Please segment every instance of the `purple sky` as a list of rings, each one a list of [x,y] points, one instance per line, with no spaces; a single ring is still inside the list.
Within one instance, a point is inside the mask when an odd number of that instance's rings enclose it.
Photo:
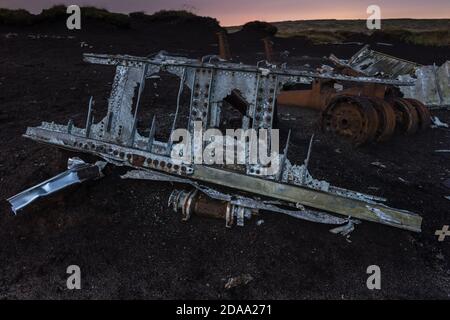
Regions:
[[[237,25],[253,20],[277,21],[288,20],[315,19],[348,19],[367,18],[366,9],[368,5],[375,4],[381,7],[382,18],[450,18],[450,0],[342,0],[338,1],[324,0],[309,1],[303,0],[203,0],[0,0],[0,7],[17,9],[24,8],[34,13],[39,13],[43,8],[47,8],[55,4],[67,4],[92,5],[112,11],[128,13],[135,11],[144,11],[151,13],[163,9],[188,9],[200,15],[212,16],[218,19],[222,25]]]

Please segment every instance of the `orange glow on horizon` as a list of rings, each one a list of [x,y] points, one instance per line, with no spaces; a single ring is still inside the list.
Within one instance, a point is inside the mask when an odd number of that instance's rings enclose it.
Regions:
[[[222,26],[237,26],[245,24],[247,22],[257,20],[271,22],[303,20],[326,20],[330,19],[343,20],[350,20],[367,19],[369,15],[365,11],[361,13],[361,10],[346,10],[335,11],[328,14],[324,11],[307,13],[303,12],[296,13],[291,11],[290,12],[282,13],[278,12],[274,14],[269,13],[253,14],[244,14],[240,15],[236,14],[209,15],[217,18]],[[402,18],[413,19],[449,19],[449,17],[445,17],[443,13],[430,10],[422,10],[410,10],[406,15],[404,11],[392,12],[388,14],[381,13],[382,19],[398,19]]]

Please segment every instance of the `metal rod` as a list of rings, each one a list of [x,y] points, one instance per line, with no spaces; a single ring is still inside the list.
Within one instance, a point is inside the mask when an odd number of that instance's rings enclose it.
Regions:
[[[91,128],[92,120],[92,110],[93,100],[93,96],[91,96],[89,102],[88,113],[86,121],[86,137],[89,137]]]
[[[133,126],[130,141],[130,145],[133,145],[136,131],[137,115],[140,103],[140,100],[142,92],[145,86],[145,77],[147,70],[147,64],[143,67],[141,79],[139,85],[139,89],[135,107],[134,117],[133,122]]]
[[[194,131],[194,125],[192,121],[192,113],[194,97],[194,93],[196,80],[197,75],[195,71],[192,77],[191,92],[190,102],[190,106],[189,117],[187,127],[188,131],[191,131],[190,125],[191,126],[192,124],[192,134]],[[194,144],[194,134],[191,135],[190,147],[191,149],[189,150],[193,150]],[[194,158],[194,155],[191,151],[191,160],[195,159]]]
[[[155,131],[156,121],[156,117],[154,114],[152,121],[150,129],[148,141],[147,150],[151,152],[152,144],[153,146]]]
[[[263,43],[264,41],[264,47],[266,59],[266,61],[270,63],[273,62],[273,43],[269,37],[267,37],[262,39]]]
[[[281,181],[285,163],[287,158],[288,150],[289,145],[290,141],[291,130],[289,130],[286,142],[281,160],[280,168],[277,176],[277,180],[280,181]]]
[[[67,133],[71,134],[73,127],[73,121],[71,118],[68,122],[67,127]]]
[[[310,139],[309,147],[308,148],[307,157],[305,159],[304,163],[306,170],[307,168],[309,163],[312,147],[314,136],[314,134],[313,134]]]
[[[301,179],[301,184],[305,184],[306,183],[306,179],[309,174],[308,169],[309,162],[311,153],[314,136],[314,134],[313,134],[310,139],[309,145],[308,148],[307,155],[304,161],[304,169],[302,173]]]
[[[274,92],[273,93],[271,106],[272,110],[271,115],[270,128],[269,130],[271,131],[273,126],[274,112],[276,117],[277,116],[275,108],[277,102],[278,86],[278,76],[275,76],[275,79],[272,81],[275,82]],[[271,140],[269,140],[269,149],[271,146]],[[290,135],[290,130],[289,133]]]
[[[109,111],[107,121],[106,128],[106,132],[108,132],[109,133],[111,129],[112,122],[113,116],[113,112],[111,111]]]
[[[255,124],[255,120],[256,112],[257,108],[259,91],[260,79],[260,75],[258,74],[256,78],[255,94],[255,98],[254,100],[255,102],[251,109],[252,113],[252,125],[254,128]]]
[[[290,77],[306,78],[308,81],[303,83],[309,83],[312,81],[308,78],[313,78],[332,79],[353,82],[364,82],[386,84],[405,86],[414,86],[414,81],[403,81],[392,79],[387,79],[359,76],[361,77],[356,77],[337,74],[322,74],[314,72],[299,70],[289,70],[271,69],[269,73],[276,75]],[[167,68],[174,67],[188,67],[193,69],[198,68],[207,68],[213,70],[231,71],[253,73],[261,74],[260,66],[255,67],[249,66],[240,66],[237,64],[231,65],[209,64],[205,65],[198,61],[186,62],[186,59],[181,62],[176,61],[167,66]],[[92,54],[84,54],[85,61],[98,64],[105,64],[126,65],[130,61],[143,64],[158,65],[162,65],[161,61],[157,61],[138,57],[125,57],[127,56],[112,57],[108,55],[103,56]],[[263,63],[266,60],[262,60]]]
[[[186,67],[185,69],[184,67],[182,76],[180,80],[179,88],[177,98],[176,110],[173,121],[169,137],[168,145],[167,149],[167,153],[170,153],[172,146],[172,142],[173,142],[171,138],[173,133],[175,129],[176,123],[178,117],[180,105],[181,96],[184,88],[184,82],[186,74]]]
[[[190,109],[188,123],[188,127],[191,123],[192,107],[193,106],[194,94],[196,79],[197,76],[195,71],[192,78],[191,90],[190,105]],[[189,127],[188,128],[189,130]]]
[[[206,126],[207,126],[210,119],[210,112],[211,94],[212,90],[213,82],[215,75],[215,70],[212,70],[211,75],[211,77],[209,81],[208,96],[207,109],[206,111],[207,115],[206,122]]]
[[[186,73],[186,69],[184,68],[182,76],[180,80],[180,83],[177,98],[177,102],[175,115],[173,121],[171,131],[171,135],[175,129],[176,123],[178,117],[180,105],[181,96],[184,88],[184,84]]]
[[[231,60],[231,56],[230,49],[227,37],[227,33],[224,31],[219,31],[221,32],[217,32],[217,34],[219,41],[219,55],[221,59],[226,60]]]

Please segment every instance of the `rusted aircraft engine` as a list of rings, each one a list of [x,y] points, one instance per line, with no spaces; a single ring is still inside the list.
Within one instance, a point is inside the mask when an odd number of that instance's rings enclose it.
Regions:
[[[401,98],[395,89],[387,85],[366,83],[342,83],[330,80],[317,79],[313,83],[311,89],[282,91],[278,98],[278,104],[314,109],[321,112],[321,125],[323,130],[344,137],[356,145],[360,145],[371,141],[382,142],[387,140],[397,131],[409,135],[428,128],[431,123],[431,116],[428,108],[418,100],[409,98]]]
[[[290,89],[281,91],[277,98],[278,104],[312,109],[320,111],[320,122],[323,131],[332,133],[345,138],[357,146],[370,142],[382,142],[388,140],[396,131],[409,135],[428,128],[431,123],[431,116],[428,108],[420,101],[411,97],[403,99],[400,90],[388,84],[361,82],[347,82],[334,79],[316,78],[309,89]],[[367,45],[346,63],[331,54],[330,59],[335,68],[336,73],[357,77],[373,77],[379,74],[389,74],[391,78],[413,72],[418,65],[414,63],[371,51]],[[225,60],[230,60],[231,56],[227,36],[224,32],[220,32],[219,37],[220,57]],[[263,42],[266,61],[274,63],[273,43],[270,38],[263,38]],[[401,89],[407,92],[412,89],[404,85]]]
[[[190,91],[189,116],[184,128],[192,133],[192,140],[185,143],[194,143],[196,122],[201,124],[201,129],[218,128],[221,122],[223,102],[233,92],[238,92],[245,101],[240,129],[265,129],[271,132],[276,100],[281,88],[288,83],[310,83],[315,79],[324,79],[381,84],[410,85],[405,82],[330,74],[322,74],[271,66],[254,66],[222,62],[213,58],[197,60],[160,54],[149,58],[95,54],[84,54],[84,60],[91,63],[115,66],[116,72],[106,115],[97,123],[92,118],[92,102],[89,106],[86,126],[82,128],[76,127],[70,119],[67,125],[44,122],[39,127],[29,127],[24,136],[39,142],[98,156],[113,164],[134,168],[122,178],[178,182],[188,186],[196,192],[177,192],[171,196],[171,206],[177,210],[184,210],[183,216],[186,221],[193,212],[202,215],[211,214],[210,210],[217,210],[212,215],[224,219],[227,225],[234,223],[241,225],[258,210],[268,210],[319,223],[352,225],[357,218],[418,232],[421,226],[421,216],[410,212],[391,208],[381,203],[386,199],[332,186],[327,182],[314,179],[308,172],[308,157],[303,165],[294,165],[287,159],[288,141],[282,153],[276,155],[280,165],[275,173],[268,171],[268,164],[259,162],[253,163],[246,158],[241,166],[195,163],[196,151],[189,155],[188,161],[183,161],[173,156],[176,145],[169,141],[156,140],[156,124],[155,117],[146,136],[137,130],[137,117],[141,95],[144,90],[145,80],[163,71],[177,76],[180,81],[179,97],[185,84]],[[171,132],[176,129],[180,99],[178,99]],[[205,148],[213,142],[207,140],[200,146]],[[269,144],[274,142],[268,134]],[[209,204],[205,196],[212,199]],[[16,203],[22,203],[19,199],[15,198]],[[213,189],[214,184],[219,190]]]

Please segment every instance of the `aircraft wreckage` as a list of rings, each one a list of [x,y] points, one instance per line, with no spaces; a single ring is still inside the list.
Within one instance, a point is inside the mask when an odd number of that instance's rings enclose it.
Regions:
[[[196,123],[200,122],[203,129],[218,128],[223,115],[221,111],[224,101],[233,95],[245,103],[242,113],[241,129],[260,129],[273,130],[277,95],[285,84],[294,83],[309,84],[318,79],[327,79],[352,82],[406,86],[414,84],[404,81],[328,73],[319,73],[266,64],[254,66],[226,62],[214,56],[210,56],[197,60],[160,53],[151,57],[136,57],[125,55],[85,54],[84,60],[90,63],[115,66],[116,72],[106,114],[99,122],[95,122],[92,114],[93,104],[91,99],[85,128],[77,128],[70,119],[66,125],[44,122],[40,126],[27,128],[24,137],[43,143],[74,151],[91,154],[103,158],[106,162],[100,161],[94,164],[88,164],[77,158],[70,159],[67,171],[8,199],[15,213],[38,198],[46,196],[67,186],[103,176],[102,170],[106,163],[133,168],[121,178],[176,182],[187,186],[187,190],[176,190],[170,195],[169,204],[175,211],[181,211],[183,220],[188,220],[193,214],[224,219],[227,228],[233,225],[243,225],[244,221],[260,210],[267,210],[314,222],[336,225],[335,232],[346,233],[352,230],[355,223],[366,220],[420,233],[422,217],[414,213],[389,207],[383,204],[386,199],[332,186],[327,182],[314,179],[308,171],[308,162],[311,145],[306,159],[302,165],[293,165],[287,158],[289,138],[282,152],[276,155],[280,164],[276,172],[267,173],[267,164],[250,162],[246,159],[242,165],[216,165],[198,164],[193,161],[182,161],[172,156],[175,145],[170,141],[158,141],[154,135],[158,128],[154,117],[147,137],[137,130],[137,113],[146,79],[166,71],[178,77],[180,82],[176,110],[171,130],[174,132],[179,114],[181,92],[185,85],[190,90],[189,117],[185,127],[192,134]],[[203,141],[204,146],[211,142]],[[195,157],[194,151],[190,160]]]
[[[449,97],[448,86],[449,62],[438,68],[431,66],[421,66],[415,63],[370,50],[368,46],[364,47],[348,60],[341,60],[332,54],[318,70],[323,69],[328,71],[356,77],[363,76],[386,78],[413,81],[415,85],[395,87],[382,83],[358,82],[348,82],[337,79],[316,78],[310,86],[302,84],[299,89],[297,84],[287,84],[277,97],[277,104],[311,109],[319,112],[320,125],[323,132],[332,133],[358,146],[368,143],[381,142],[386,142],[395,134],[404,134],[409,135],[428,129],[432,122],[429,108],[438,105],[448,105]],[[273,41],[269,38],[263,38],[266,61],[275,64],[281,64],[287,56],[282,53],[276,55],[273,49]],[[232,58],[226,33],[219,31],[218,36],[219,53],[222,59],[230,61]]]

